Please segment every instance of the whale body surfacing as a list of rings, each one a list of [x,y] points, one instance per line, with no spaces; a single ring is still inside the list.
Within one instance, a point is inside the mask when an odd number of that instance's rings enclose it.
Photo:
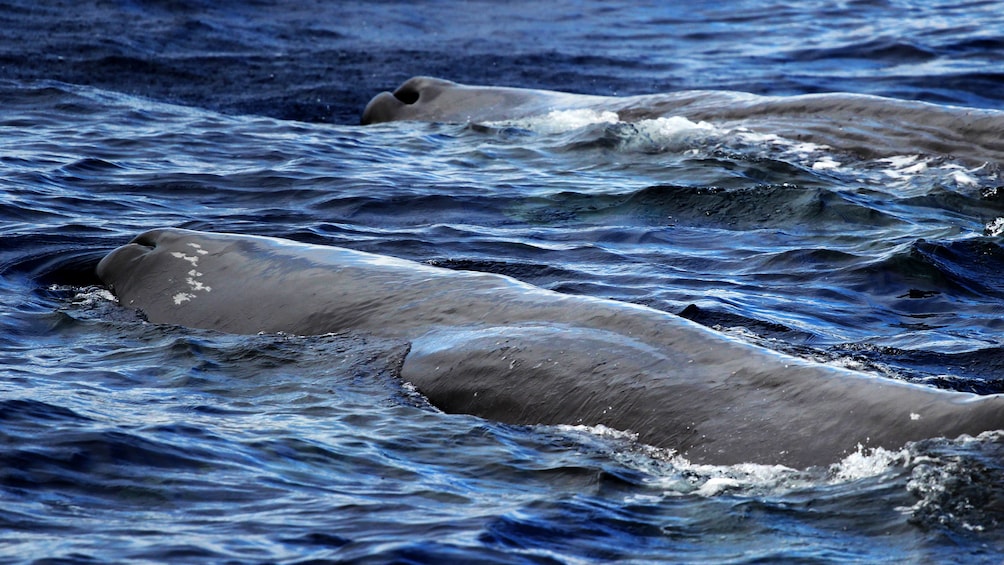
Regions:
[[[455,123],[494,123],[545,115],[555,111],[580,110],[616,113],[618,121],[631,123],[663,117],[682,117],[695,122],[707,121],[731,130],[751,130],[773,135],[777,132],[792,132],[801,141],[806,141],[871,158],[918,154],[963,157],[974,165],[1004,162],[1004,149],[1000,134],[1004,127],[1004,111],[946,106],[860,94],[828,93],[787,96],[765,96],[733,91],[683,91],[627,96],[601,96],[509,87],[467,85],[436,78],[419,76],[407,80],[395,90],[378,94],[366,106],[361,117],[363,125],[399,121]]]
[[[236,333],[283,332],[306,335],[355,330],[411,343],[400,374],[440,409],[515,424],[599,425],[634,432],[641,442],[673,450],[695,463],[726,464],[749,463],[778,464],[799,468],[834,463],[860,446],[897,449],[910,441],[1004,429],[1004,398],[937,390],[807,361],[741,342],[674,315],[629,303],[556,293],[495,274],[449,270],[380,255],[264,237],[157,228],[106,255],[97,272],[125,307],[141,309],[149,321]]]

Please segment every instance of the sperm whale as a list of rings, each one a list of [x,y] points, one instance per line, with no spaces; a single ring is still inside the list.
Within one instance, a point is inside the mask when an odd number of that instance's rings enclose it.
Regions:
[[[861,446],[897,448],[910,441],[1004,429],[1004,399],[929,388],[796,358],[737,340],[669,313],[629,303],[552,292],[497,274],[449,270],[400,259],[329,246],[309,245],[276,238],[155,228],[108,254],[97,267],[98,274],[125,307],[140,309],[149,321],[236,333],[283,332],[306,335],[355,330],[407,341],[410,345],[400,375],[445,412],[472,414],[506,423],[598,425],[634,432],[641,442],[674,450],[694,462],[715,464],[760,463],[802,468],[832,463]]]

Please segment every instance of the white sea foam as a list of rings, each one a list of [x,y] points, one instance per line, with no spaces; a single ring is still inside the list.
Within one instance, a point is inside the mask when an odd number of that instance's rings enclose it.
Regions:
[[[618,132],[621,137],[622,148],[629,151],[658,152],[681,152],[702,147],[719,145],[722,141],[723,130],[706,122],[695,122],[681,116],[672,116],[639,121],[635,123],[627,124]]]
[[[673,116],[642,120],[635,122],[622,122],[616,112],[587,109],[574,109],[570,110],[556,110],[543,114],[520,119],[491,122],[484,124],[493,127],[515,127],[546,135],[565,133],[593,125],[620,125],[624,127],[617,132],[623,141],[625,150],[647,150],[673,148],[684,142],[705,140],[710,136],[715,136],[715,142],[723,130],[706,122],[695,122],[680,116]]]
[[[896,155],[875,160],[874,164],[887,179],[893,181],[893,187],[903,186],[919,177],[932,179],[941,184],[961,188],[972,188],[982,185],[981,178],[988,182],[995,180],[997,175],[991,172],[986,173],[987,163],[974,167],[967,167],[955,162],[949,162],[939,163],[939,159],[917,155]]]
[[[621,150],[632,152],[677,152],[692,154],[726,148],[769,154],[802,163],[817,170],[833,170],[843,166],[843,162],[832,155],[828,146],[811,142],[790,140],[776,134],[755,131],[743,126],[724,127],[705,121],[694,121],[682,116],[666,116],[630,122],[621,121],[616,112],[585,109],[555,111],[527,118],[486,123],[494,127],[515,127],[529,130],[543,135],[562,134],[594,125],[617,126],[607,131],[619,138]]]
[[[618,430],[601,424],[589,426],[585,425],[557,425],[553,427],[563,432],[584,433],[600,438],[631,441],[637,440],[637,434],[627,431]]]
[[[748,463],[729,465],[694,464],[684,457],[674,456],[669,461],[672,471],[653,475],[649,485],[660,490],[667,495],[693,495],[709,497],[716,496],[729,492],[782,492],[812,484],[803,472],[781,465],[769,465]]]
[[[985,229],[985,234],[991,236],[1001,236],[1004,232],[1004,217],[999,217],[986,224]]]
[[[898,450],[888,450],[880,447],[872,448],[866,448],[859,444],[857,450],[838,462],[830,466],[831,483],[847,482],[880,475],[888,471],[895,466],[900,465],[909,460],[910,456],[909,450],[905,448]]]
[[[910,463],[911,453],[908,447],[896,450],[858,446],[854,452],[827,467],[803,471],[780,465],[746,463],[727,465],[697,464],[671,450],[637,443],[637,434],[614,429],[604,426],[554,426],[558,431],[574,434],[585,434],[589,437],[612,442],[610,457],[621,464],[646,474],[648,485],[660,492],[660,496],[674,496],[691,495],[710,497],[728,493],[770,493],[779,494],[802,488],[812,488],[821,484],[837,485],[882,475]],[[629,449],[624,449],[624,443],[632,444]]]
[[[879,159],[875,162],[886,166],[881,170],[883,174],[892,179],[907,179],[928,170],[928,160],[921,160],[920,155],[900,155]]]
[[[841,166],[840,162],[836,161],[830,156],[823,156],[823,157],[814,163],[813,162],[812,169],[821,171],[837,169]]]
[[[595,124],[614,124],[619,122],[619,116],[613,111],[600,111],[589,109],[571,109],[569,110],[555,110],[546,114],[513,120],[508,120],[489,122],[484,124],[493,127],[511,127],[530,130],[542,134],[557,134],[564,133]]]
[[[87,307],[91,307],[99,305],[103,303],[118,303],[118,299],[108,290],[104,288],[94,287],[90,287],[75,294],[71,301],[74,305]],[[63,288],[58,285],[52,285],[49,290],[59,290]]]
[[[981,447],[1001,442],[1004,432],[990,430],[975,437],[965,435],[953,440],[943,440],[947,446],[951,446],[947,453],[914,456],[911,472],[906,488],[918,499],[913,505],[898,507],[898,511],[917,520],[932,521],[944,525],[950,525],[974,532],[981,532],[996,525],[992,511],[988,513],[982,497],[990,493],[989,486],[986,491],[979,483],[988,471],[980,465],[975,465],[964,453],[970,450],[980,451]]]
[[[682,116],[667,116],[628,122],[622,121],[615,111],[591,109],[553,110],[555,111],[520,119],[485,123],[493,127],[514,127],[545,135],[564,134],[592,126],[605,126],[605,135],[614,135],[620,150],[629,152],[699,154],[722,150],[787,161],[817,171],[845,177],[857,183],[866,183],[903,195],[907,189],[913,190],[917,179],[931,179],[944,185],[966,188],[976,187],[996,178],[996,173],[979,174],[987,165],[968,168],[957,163],[919,154],[892,155],[872,160],[854,158],[852,154],[837,152],[827,145],[788,138],[774,133],[753,130],[741,124],[727,126],[705,121],[694,121]]]

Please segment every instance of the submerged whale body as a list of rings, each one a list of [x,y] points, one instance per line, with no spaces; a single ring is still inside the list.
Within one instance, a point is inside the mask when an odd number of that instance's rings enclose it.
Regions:
[[[458,123],[480,123],[516,120],[560,110],[590,110],[615,112],[621,122],[631,122],[672,116],[767,132],[790,132],[799,140],[822,144],[868,158],[918,154],[949,155],[974,163],[1004,163],[1004,111],[946,106],[860,94],[832,93],[789,96],[764,96],[732,91],[683,91],[646,95],[618,97],[573,94],[553,91],[505,87],[466,85],[432,77],[413,77],[395,90],[378,94],[366,106],[361,117],[362,125],[399,121],[416,121]]]
[[[411,343],[400,373],[440,409],[516,424],[602,425],[636,433],[641,442],[674,450],[696,463],[731,464],[748,462],[803,467],[832,463],[861,446],[897,448],[910,441],[1004,429],[1004,398],[937,390],[801,360],[738,341],[671,314],[628,303],[555,293],[495,274],[449,270],[380,255],[263,237],[158,228],[109,253],[98,265],[98,274],[125,307],[141,309],[149,321],[246,334],[279,331],[304,335],[358,330]]]

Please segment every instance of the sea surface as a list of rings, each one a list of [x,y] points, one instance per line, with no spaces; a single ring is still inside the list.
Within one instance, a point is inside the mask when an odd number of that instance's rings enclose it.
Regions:
[[[892,451],[861,451],[825,467],[797,470],[765,465],[706,466],[636,443],[625,430],[509,425],[433,409],[397,375],[402,345],[361,334],[240,336],[144,322],[143,315],[119,306],[93,273],[99,258],[146,229],[165,226],[275,236],[384,254],[448,268],[502,273],[544,288],[637,303],[680,315],[767,348],[892,379],[981,394],[1004,393],[1004,7],[998,2],[899,1],[583,2],[137,2],[0,2],[0,561],[12,563],[301,563],[888,562],[1000,563],[1004,558],[1004,434],[930,439]],[[628,120],[608,111],[561,111],[495,122],[357,124],[366,100],[414,75],[432,75],[461,82],[615,96],[703,91],[704,109]]]

